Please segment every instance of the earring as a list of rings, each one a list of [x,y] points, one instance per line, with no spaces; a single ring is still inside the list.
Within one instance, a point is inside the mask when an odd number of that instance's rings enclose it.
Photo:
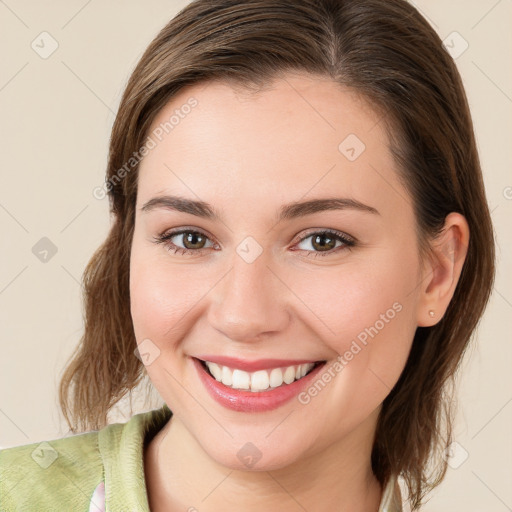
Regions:
[[[430,317],[434,317],[435,316],[435,312],[433,310],[429,310],[429,313]]]

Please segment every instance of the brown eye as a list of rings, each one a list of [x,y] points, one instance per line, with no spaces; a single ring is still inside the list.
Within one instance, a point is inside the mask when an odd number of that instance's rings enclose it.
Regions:
[[[307,235],[303,237],[297,245],[298,250],[306,251],[308,256],[327,256],[336,253],[341,250],[348,249],[356,245],[355,240],[342,232],[329,230],[323,230],[321,231],[311,232]]]
[[[323,251],[334,249],[336,245],[336,239],[327,233],[325,234],[317,234],[313,236],[311,244],[316,250]]]
[[[206,242],[207,238],[203,235],[198,232],[189,231],[191,232],[186,232],[182,233],[183,235],[183,244],[185,248],[190,249],[199,249],[203,248]]]
[[[189,255],[201,253],[204,250],[215,247],[214,245],[208,236],[200,231],[189,229],[182,229],[165,233],[155,238],[155,242],[163,245],[176,253]]]

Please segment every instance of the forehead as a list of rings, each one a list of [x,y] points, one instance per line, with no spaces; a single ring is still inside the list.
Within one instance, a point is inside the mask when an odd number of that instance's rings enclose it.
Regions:
[[[306,75],[290,74],[276,80],[256,93],[221,81],[198,83],[184,89],[171,99],[155,118],[149,132],[156,144],[140,163],[139,196],[146,201],[151,194],[163,193],[194,194],[209,202],[229,202],[244,197],[257,205],[274,198],[277,203],[298,199],[306,195],[313,197],[343,194],[363,201],[373,201],[375,207],[384,206],[387,197],[409,201],[398,179],[380,114],[356,92],[328,79]]]

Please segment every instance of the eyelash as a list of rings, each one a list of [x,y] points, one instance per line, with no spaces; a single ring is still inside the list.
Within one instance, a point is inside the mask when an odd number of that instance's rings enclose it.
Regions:
[[[308,252],[307,257],[315,257],[319,256],[323,257],[331,255],[343,249],[347,249],[349,250],[356,245],[356,241],[352,238],[339,231],[330,229],[310,232],[300,239],[297,244],[302,242],[313,235],[330,235],[343,243],[343,245],[326,251],[310,251],[303,249],[299,249],[297,250]],[[209,237],[202,231],[195,229],[186,229],[180,228],[173,231],[165,232],[154,238],[154,242],[165,246],[176,254],[185,255],[197,254],[202,252],[206,248],[196,249],[188,249],[176,246],[174,243],[170,242],[170,239],[181,234],[190,233],[199,234],[209,239]]]

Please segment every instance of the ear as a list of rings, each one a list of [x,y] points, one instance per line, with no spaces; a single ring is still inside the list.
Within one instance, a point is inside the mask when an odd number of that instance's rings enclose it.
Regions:
[[[426,327],[434,325],[443,317],[455,291],[467,253],[470,233],[468,224],[464,216],[455,211],[446,216],[442,231],[431,243],[431,256],[424,266],[422,273],[421,290],[417,308],[417,326]],[[433,316],[428,312],[433,311]]]

